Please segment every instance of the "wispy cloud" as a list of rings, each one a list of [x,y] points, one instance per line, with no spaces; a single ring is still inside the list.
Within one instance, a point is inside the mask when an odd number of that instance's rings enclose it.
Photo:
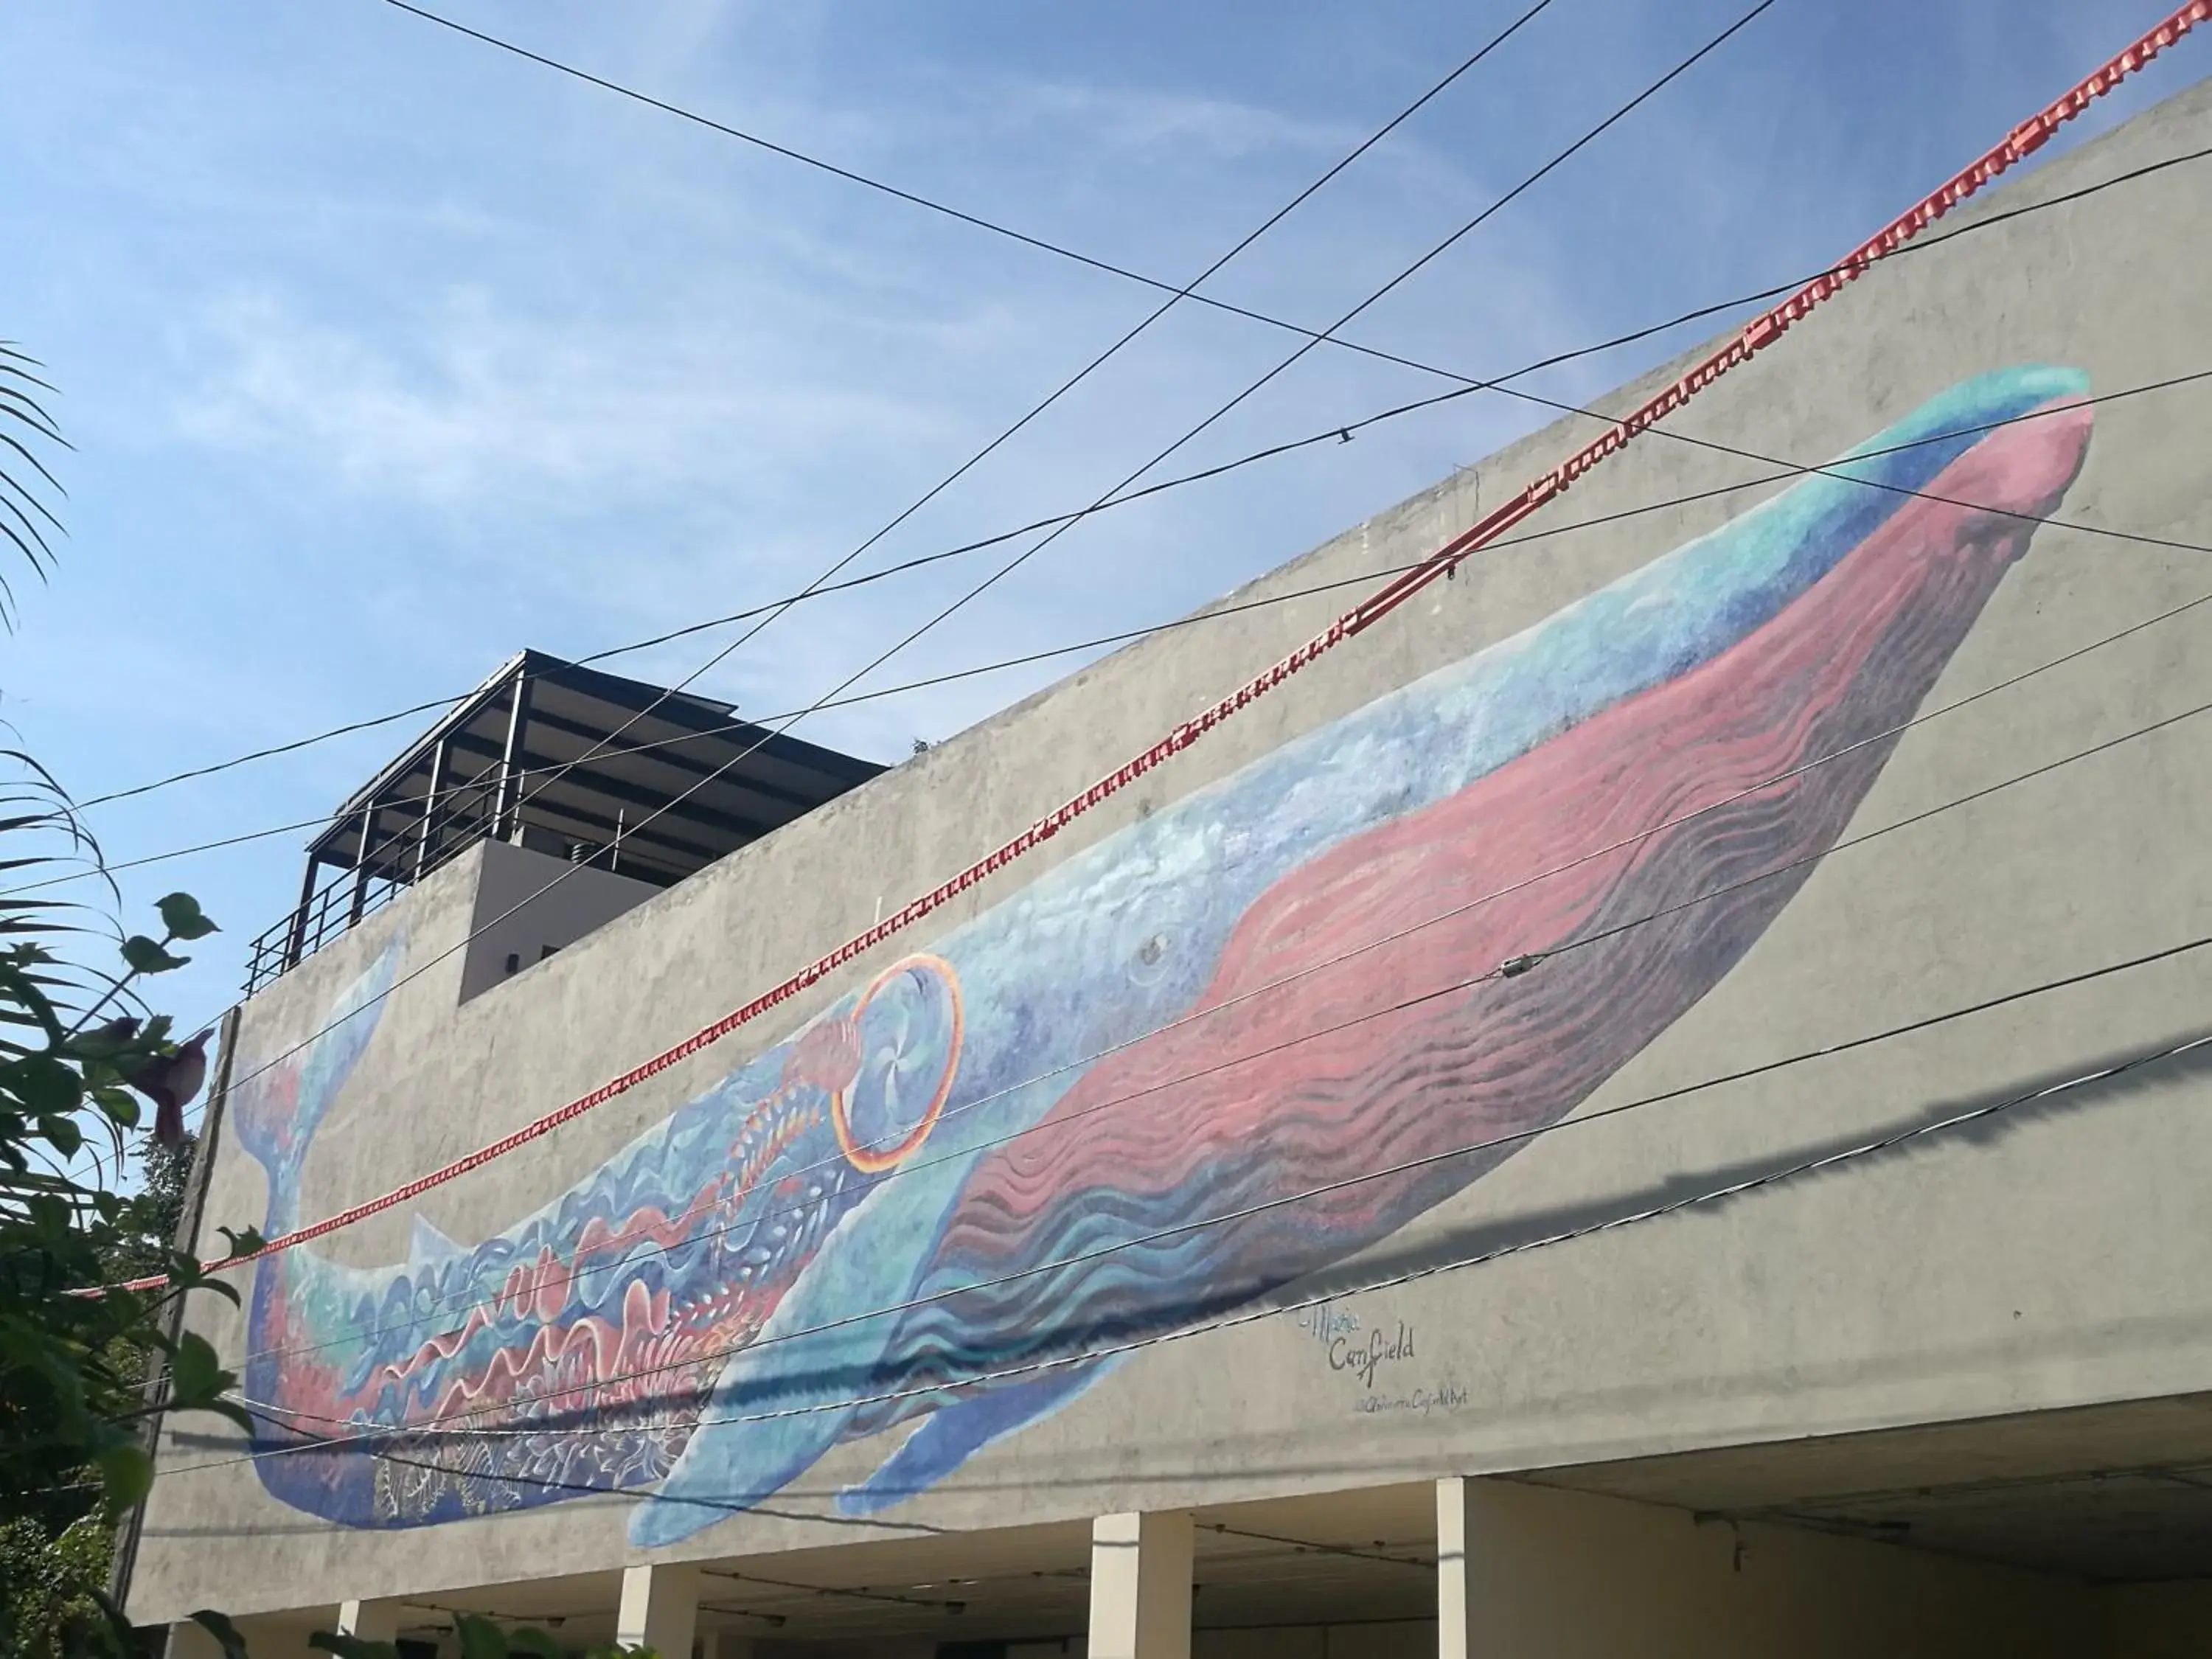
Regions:
[[[745,487],[796,454],[818,455],[825,445],[906,443],[935,429],[927,406],[908,397],[783,372],[761,342],[710,325],[708,331],[541,321],[508,313],[483,292],[454,291],[404,328],[372,337],[308,317],[277,294],[233,295],[210,307],[194,345],[201,372],[173,413],[179,431],[200,443],[268,457],[319,472],[353,489],[395,493],[444,507],[514,497],[589,494],[599,504],[680,486]]]
[[[1351,124],[1296,116],[1247,101],[1093,83],[1039,80],[1000,80],[985,106],[995,109],[1001,125],[1049,129],[1058,143],[1078,139],[1086,147],[1174,155],[1178,160],[1237,163],[1258,156],[1291,153],[1324,155],[1343,150],[1364,136]]]

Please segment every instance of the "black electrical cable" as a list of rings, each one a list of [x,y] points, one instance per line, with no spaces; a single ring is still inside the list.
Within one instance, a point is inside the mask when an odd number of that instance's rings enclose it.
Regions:
[[[1050,532],[895,642],[809,706],[628,827],[625,835],[636,833],[738,764],[827,700],[839,695],[1023,564],[1093,510],[1193,439],[1321,343],[1312,338],[1100,497],[1091,510]],[[1778,0],[1756,0],[1756,3],[1680,62],[1347,312],[1336,326],[1351,320],[1717,50],[1775,4]],[[428,960],[399,975],[372,1000],[380,1002],[568,879],[581,866],[572,865]],[[310,1032],[233,1082],[234,1087],[258,1077],[325,1034],[326,1026]],[[750,634],[720,653],[725,655]]]
[[[410,3],[410,0],[385,0],[388,4],[495,48],[791,161],[1015,242],[1161,292],[1177,293],[1174,283],[1121,265],[849,169],[660,99]],[[1181,295],[1201,305],[1267,325],[1314,337],[1314,331],[1272,315],[1203,295]],[[1419,368],[1425,366],[1340,338],[1330,343]],[[1989,215],[1982,222],[1997,222],[2013,214]],[[2139,171],[2157,171],[2169,161]]]
[[[1486,380],[1468,382],[1462,376],[1393,355],[1389,361],[1461,382],[1455,389],[1385,409],[1368,416],[1246,453],[1228,461],[1125,493],[1092,510],[1103,512],[1302,449],[1328,443],[1386,421],[1489,391],[1503,391],[1515,380],[1640,342],[1689,324],[1794,292],[1811,282],[1841,273],[1846,267],[1837,265],[1731,299],[1708,304],[1601,342],[1560,352]],[[1081,510],[1069,510],[954,547],[911,558],[842,582],[834,582],[580,657],[577,664],[590,665],[658,647],[703,631],[752,619],[772,610],[855,587],[1012,540],[1080,516]],[[481,687],[419,702],[83,800],[81,809],[111,804],[425,713],[451,709]],[[1879,264],[1927,251],[2001,223],[2058,207],[2185,163],[2212,157],[2212,147],[2160,160],[2051,198],[1975,218],[1946,231],[1914,239],[1882,256]],[[327,817],[301,823],[301,828],[329,821]]]
[[[920,1172],[951,1159],[966,1158],[1037,1133],[1058,1129],[1150,1095],[1327,1036],[1491,981],[1518,976],[1553,958],[1617,937],[1630,931],[1820,862],[1837,853],[1877,840],[2118,747],[2212,711],[2212,702],[2197,706],[2062,757],[1960,797],[1949,798],[1929,808],[1840,841],[1822,853],[1809,854],[1754,873],[1661,909],[1631,918],[1546,950],[1528,953],[1378,1010],[1355,1015],[1318,1030],[1304,1032],[1249,1054],[1237,1055],[1207,1066],[1097,1103],[1073,1116],[1047,1120],[940,1156],[915,1158],[884,1177],[890,1180]],[[1227,1002],[1196,1011],[1053,1070],[1017,1081],[994,1094],[963,1106],[963,1112],[1066,1072],[1080,1068],[1178,1027],[1210,1018],[1240,1003],[1244,1003],[1447,920],[1454,918],[1590,862],[1638,844],[1657,833],[1751,796],[1850,753],[1893,739],[1899,729],[1876,732],[1843,749],[1815,758],[1776,777],[1760,780],[1709,805],[1675,817],[1656,829],[1626,836],[1578,857],[1352,948],[1331,958],[1274,980]],[[2063,988],[2147,964],[2197,947],[2212,940],[2200,940],[2172,951],[2161,951],[1978,1004],[1905,1027],[1791,1058],[1780,1065],[1796,1064],[1974,1014],[2034,994]],[[301,1352],[319,1352],[372,1340],[403,1325],[381,1324],[328,1341],[250,1352],[239,1363]],[[689,1249],[743,1227],[749,1229],[803,1212],[808,1206],[800,1203],[690,1237],[678,1248]],[[1448,1158],[1515,1143],[1575,1125],[1595,1121],[1626,1108],[1617,1108],[1589,1115],[1545,1128],[1442,1155]],[[428,1309],[411,1304],[406,1328],[419,1323],[421,1316],[429,1311],[483,1302],[482,1295],[472,1288],[465,1296],[459,1294],[435,1301]],[[1691,1092],[1722,1083],[1734,1082],[1778,1067],[1771,1065],[1690,1086]],[[630,1251],[603,1270],[612,1271],[649,1255],[663,1253],[659,1247]],[[836,1322],[842,1324],[880,1316],[887,1310],[877,1310]],[[1633,1108],[1676,1097],[1669,1094],[1629,1103]],[[805,1329],[771,1339],[778,1341],[811,1334]],[[786,1174],[801,1176],[819,1165],[808,1165]],[[595,1269],[580,1269],[576,1277],[586,1277]],[[1126,1246],[1106,1247],[1109,1252]]]
[[[1111,635],[944,674],[848,698],[817,702],[804,713],[892,696],[1055,656],[1142,637],[1151,633],[1196,623],[1358,583],[1413,567],[1405,566],[1346,579],[1267,598],[1224,606],[1164,623],[1153,628]],[[1576,522],[1503,538],[1490,545],[1500,548],[1627,519],[1645,513],[1730,494],[1747,488],[1754,488],[1790,477],[1814,473],[1837,476],[1831,465],[1800,465],[1775,462],[1784,471],[1770,475],[1629,508]],[[2211,547],[2162,538],[2140,537],[2129,532],[2058,520],[2051,515],[2033,515],[1970,503],[1955,501],[1925,492],[1875,480],[1852,480],[1900,495],[1946,502],[2039,525],[2054,525],[2089,533],[2183,550],[2212,552]],[[2077,648],[2051,662],[2040,665],[1982,692],[1947,707],[1956,708],[2051,668],[2193,610],[2212,599],[2210,592],[2182,602]],[[1856,458],[1862,460],[1915,447],[1919,444],[2043,417],[2051,411],[2039,410],[1938,434],[1932,438],[1866,452]],[[2082,404],[2094,404],[2192,383],[2212,376],[2212,371],[2203,371],[2078,400]],[[280,831],[260,831],[210,844],[214,846],[228,845]],[[53,878],[29,886],[45,886],[98,872],[88,871],[71,876]],[[185,848],[175,854],[158,854],[134,862],[149,863],[207,848]],[[625,752],[641,752],[659,744],[642,744]],[[681,737],[663,741],[671,744],[686,740]],[[455,786],[459,788],[480,787],[480,783]]]
[[[535,785],[521,793],[512,810],[517,817],[529,803],[564,777],[568,773],[606,751],[609,744],[615,741],[762,631],[795,602],[811,596],[840,570],[903,523],[911,515],[1024,428],[1033,419],[1166,313],[1180,300],[1187,296],[1385,137],[1466,72],[1481,61],[1550,4],[1552,0],[1539,0],[1387,124],[1327,170],[1282,208],[1224,252],[1194,279],[1171,293],[1171,296],[982,448],[855,549],[835,562],[819,577],[793,598],[767,609],[767,613],[750,628],[722,647],[674,685],[659,691],[647,706],[629,715],[613,733],[595,739],[582,755],[559,766],[536,781]],[[840,684],[829,696],[832,697],[938,625],[995,581],[1058,538],[1060,534],[1097,508],[1098,502],[1084,513],[1071,516],[1066,522],[1010,562],[1011,563],[873,659],[865,668]],[[740,763],[813,710],[801,709],[786,718],[775,731],[766,732],[736,755],[640,819],[638,823],[618,830],[609,850],[617,849],[624,839],[638,833],[646,826]],[[484,926],[494,927],[573,874],[573,866]],[[1163,453],[1162,459],[1196,434],[1195,430]],[[1626,109],[1596,129],[1600,133],[1622,115]],[[1773,0],[1762,0],[1751,15],[1773,3]],[[1301,347],[1291,361],[1311,348],[1311,343]],[[1662,86],[1674,77],[1671,74],[1656,84]],[[1218,419],[1237,398],[1212,417]],[[484,929],[478,928],[469,936],[472,939]],[[1628,109],[1643,101],[1642,98],[1632,101]],[[1579,143],[1567,152],[1570,155],[1581,147]],[[1586,143],[1596,135],[1595,131],[1580,143]],[[1441,246],[1426,257],[1434,258]],[[1488,213],[1477,216],[1478,224]],[[1548,169],[1539,170],[1538,179]],[[1264,377],[1259,385],[1264,385],[1269,377]],[[1457,234],[1464,235],[1468,226]],[[1720,38],[1725,40],[1733,28]],[[1247,390],[1247,397],[1256,386]],[[1690,59],[1691,64],[1703,52]]]
[[[1554,2],[1536,0],[1532,5],[1328,168],[1188,282],[1178,286],[1115,271],[1164,290],[1167,298],[973,454],[854,549],[834,562],[821,575],[798,593],[727,620],[742,620],[765,614],[770,621],[784,609],[821,591],[837,572],[860,557],[1031,423],[1091,374],[1151,328],[1179,302],[1192,296],[1196,288],[1218,272],[1352,165],[1477,65]],[[619,88],[399,0],[387,2],[434,22],[619,92]],[[151,784],[96,797],[82,804],[87,807],[140,794],[169,783],[222,769],[221,765],[189,771]],[[456,698],[422,704],[374,721],[355,722],[328,735],[354,731],[459,702]],[[828,165],[708,121],[719,130],[814,166]],[[757,627],[713,658],[689,678],[697,678],[760,629]],[[619,650],[630,651],[664,642],[698,629],[680,629]],[[632,716],[622,729],[627,730],[680,688],[670,688],[647,709]],[[289,751],[312,739],[271,748],[244,759]],[[1001,228],[980,219],[955,213],[966,222],[990,230]],[[833,167],[829,170],[877,188],[890,188]],[[611,650],[580,659],[587,664],[617,653]],[[704,119],[658,103],[658,106],[696,120]],[[904,199],[921,202],[921,198],[892,191]]]
[[[1237,616],[1395,575],[1418,567],[1407,562],[1249,600],[1220,605],[1142,627],[1009,657],[815,704],[808,710],[791,711],[607,750],[603,758],[616,759],[673,748],[704,737],[754,730],[801,713],[849,707]],[[1818,464],[1771,463],[1778,471],[1737,482],[1667,497],[1566,524],[1505,536],[1485,545],[1486,553],[1583,531],[1810,475],[1843,477],[1838,467],[2048,416],[2053,410],[2037,410],[1857,453],[1848,461]],[[2020,521],[2162,549],[2212,555],[2212,546],[1956,500],[1884,481],[1849,477],[1847,480],[1896,495],[1969,508]],[[329,817],[319,816],[49,878],[0,891],[3,897],[208,852],[326,823]],[[2093,407],[2212,380],[2212,370],[2203,370],[2082,398],[2068,407]],[[422,799],[438,804],[489,787],[483,778],[459,781]],[[1354,430],[1401,411],[1386,410],[1351,425]],[[547,776],[562,775],[578,761],[548,769]],[[2191,600],[2179,609],[2192,609],[2203,600]],[[951,556],[941,553],[923,556],[926,561]],[[2170,610],[2153,620],[2179,613]]]
[[[2046,1085],[1745,1179],[1606,1220],[1574,1227],[1463,1258],[1429,1265],[1304,1299],[1219,1316],[1177,1330],[1158,1333],[1076,1354],[1030,1361],[958,1381],[963,1389],[1082,1364],[1363,1294],[1623,1227],[1863,1158],[1912,1140],[1980,1121],[2027,1103],[2117,1077],[2212,1043],[2209,1035],[2180,1041],[2054,1084]],[[1925,1030],[1938,1024],[2049,992],[2175,957],[2212,945],[2210,934],[2137,957],[2025,988],[1977,1004],[1736,1071],[1545,1127],[1476,1143],[1356,1175],[1214,1218],[1205,1218],[1023,1272],[1052,1271],[1103,1253],[1304,1201],[1358,1184],[1510,1144],[1516,1144],[1743,1079]],[[345,1436],[308,1436],[290,1445],[264,1449],[170,1470],[178,1474],[236,1466],[299,1452],[344,1450],[382,1440],[418,1441],[443,1435],[459,1440],[551,1431],[574,1436],[623,1430],[568,1429],[453,1429],[436,1422],[401,1426],[380,1426]],[[701,1419],[697,1429],[842,1410],[942,1392],[945,1384],[933,1383],[854,1399],[727,1418]],[[273,1409],[295,1419],[313,1416],[263,1401],[240,1401],[255,1415]],[[654,1374],[667,1367],[649,1367],[586,1385],[592,1389]],[[914,1304],[853,1316],[854,1319],[889,1316]],[[500,1408],[493,1407],[450,1415],[444,1422]],[[529,1485],[529,1476],[486,1476]],[[975,1285],[941,1294],[953,1295],[984,1286]],[[533,1407],[557,1395],[533,1398]],[[811,1333],[788,1333],[784,1340]],[[288,1425],[289,1432],[306,1433]]]
[[[786,159],[1018,244],[1182,299],[1189,294],[1174,284],[860,173],[649,94],[402,0],[385,0],[397,9],[498,50]],[[1542,0],[1361,147],[1361,152],[1416,111],[1551,3]],[[1232,310],[1220,302],[1200,298],[1202,303]]]
[[[1190,281],[1170,290],[1168,297],[1006,428],[855,548],[834,562],[791,602],[806,599],[1012,438],[1286,217],[1553,3],[1553,0],[1535,0],[1526,10],[1215,259]],[[523,808],[576,767],[586,763],[770,625],[790,607],[787,605],[775,607],[672,686],[661,690],[646,706],[632,714],[611,733],[595,739],[582,755],[549,775],[520,796],[513,810],[518,823]],[[672,799],[617,834],[609,846],[611,853],[626,839],[780,735],[781,729],[765,734]],[[886,659],[959,608],[957,603],[884,653]],[[568,878],[571,871],[563,871],[531,898]],[[804,710],[786,720],[785,728],[804,717]]]

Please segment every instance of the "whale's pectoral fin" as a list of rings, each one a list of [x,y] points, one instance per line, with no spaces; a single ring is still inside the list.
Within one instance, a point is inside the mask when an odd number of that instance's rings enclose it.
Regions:
[[[643,1548],[677,1541],[735,1513],[756,1507],[802,1474],[842,1438],[858,1405],[879,1389],[885,1348],[900,1325],[896,1316],[869,1316],[866,1310],[893,1308],[907,1292],[910,1271],[900,1254],[870,1238],[865,1203],[827,1243],[752,1341],[726,1364],[705,1405],[696,1432],[658,1492],[633,1512],[628,1529],[631,1543]]]
[[[867,1376],[880,1355],[880,1338],[865,1324],[817,1333],[738,1355],[727,1364],[708,1401],[699,1426],[665,1481],[631,1516],[628,1530],[631,1544],[645,1548],[673,1543],[731,1516],[754,1509],[804,1473],[842,1437],[852,1413],[856,1379]]]
[[[1068,1364],[1021,1382],[1005,1385],[938,1409],[866,1480],[839,1492],[836,1507],[846,1515],[870,1514],[896,1504],[928,1489],[989,1443],[1023,1428],[1059,1409],[1096,1381],[1115,1362],[1109,1360]]]

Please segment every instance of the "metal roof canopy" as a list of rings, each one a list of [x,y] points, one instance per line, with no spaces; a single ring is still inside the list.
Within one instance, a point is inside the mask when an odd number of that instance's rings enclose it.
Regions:
[[[299,908],[256,946],[248,989],[289,967],[367,911],[372,883],[384,883],[386,897],[482,839],[496,838],[666,887],[880,773],[884,768],[737,719],[734,705],[605,673],[532,650],[511,659],[337,810],[329,825],[309,843]],[[354,875],[343,921],[331,929],[341,881],[324,881],[331,870]]]

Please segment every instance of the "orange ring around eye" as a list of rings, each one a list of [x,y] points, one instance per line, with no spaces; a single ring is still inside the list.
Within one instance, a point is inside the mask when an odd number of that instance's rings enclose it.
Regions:
[[[836,1091],[830,1097],[832,1123],[842,1153],[853,1167],[864,1173],[878,1173],[890,1170],[912,1154],[927,1139],[947,1101],[957,1071],[964,1026],[964,1011],[957,974],[950,963],[933,955],[918,954],[901,959],[881,971],[862,993],[850,1018],[857,1024],[871,1000],[894,976],[911,969],[922,969],[939,979],[951,1001],[952,1021],[945,1066],[932,1098],[915,1126],[896,1146],[880,1150],[861,1145],[853,1134],[844,1090]]]

